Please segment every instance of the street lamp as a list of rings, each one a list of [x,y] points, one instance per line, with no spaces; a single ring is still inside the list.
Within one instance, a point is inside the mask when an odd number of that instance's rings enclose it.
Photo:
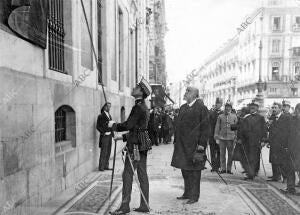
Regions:
[[[259,102],[260,106],[260,107],[264,107],[264,98],[263,94],[264,82],[262,80],[262,51],[263,47],[262,43],[263,35],[263,7],[262,9],[260,18],[261,24],[261,35],[259,45],[259,79],[257,83],[256,84],[258,93],[257,94],[255,99]]]

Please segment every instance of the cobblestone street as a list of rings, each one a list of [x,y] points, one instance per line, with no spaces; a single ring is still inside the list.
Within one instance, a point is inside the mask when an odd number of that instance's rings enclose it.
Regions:
[[[170,162],[173,150],[173,145],[161,145],[153,149],[148,159],[148,171],[150,182],[150,204],[151,210],[150,214],[211,214],[239,215],[246,214],[266,214],[283,215],[287,214],[292,215],[300,213],[299,206],[300,200],[298,196],[293,199],[288,198],[280,193],[277,188],[284,187],[283,183],[266,184],[265,177],[261,167],[260,175],[252,182],[244,181],[241,172],[240,166],[236,164],[232,175],[223,174],[223,176],[228,183],[228,186],[223,183],[217,174],[209,172],[211,167],[207,166],[207,170],[203,171],[201,183],[201,192],[199,202],[193,205],[187,205],[185,201],[180,201],[175,198],[183,193],[183,180],[180,171],[171,167]],[[114,184],[114,192],[110,203],[108,198],[110,177],[109,176],[110,172],[105,172],[106,177],[102,176],[86,188],[84,189],[56,213],[57,215],[70,214],[108,214],[108,212],[117,208],[121,202],[121,190],[122,186],[121,179],[121,173],[123,165],[119,155],[117,160],[117,164],[116,178]],[[135,208],[139,206],[140,197],[138,188],[134,184],[132,197],[131,208]],[[270,166],[265,164],[267,174],[270,174]],[[265,162],[266,162],[268,151],[263,152]],[[140,214],[132,212],[131,214]]]

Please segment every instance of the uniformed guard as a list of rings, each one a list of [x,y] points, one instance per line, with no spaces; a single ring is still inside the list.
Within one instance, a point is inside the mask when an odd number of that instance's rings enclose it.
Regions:
[[[223,104],[223,100],[221,98],[217,98],[215,103],[215,107],[210,110],[209,115],[211,129],[210,130],[211,132],[209,140],[210,150],[212,167],[211,172],[219,171],[220,165],[220,150],[219,146],[214,138],[214,134],[215,128],[217,121],[218,116],[224,112],[220,110]]]
[[[132,168],[137,169],[138,178],[141,190],[141,196],[140,207],[133,210],[139,212],[149,212],[149,184],[146,167],[147,165],[147,153],[151,148],[151,141],[148,134],[148,125],[150,114],[147,105],[145,104],[145,100],[151,93],[151,87],[148,82],[143,78],[140,83],[132,90],[132,95],[135,99],[135,104],[128,118],[125,122],[111,125],[110,123],[109,126],[112,126],[112,131],[128,131],[130,132],[123,136],[123,140],[127,142],[126,147],[128,155],[125,160],[124,169],[122,176],[123,182],[122,198],[122,202],[120,208],[115,211],[110,213],[114,215],[126,214],[130,212],[130,206],[129,206],[131,198],[132,186],[134,172]]]
[[[282,109],[283,113],[289,115],[290,116],[291,115],[290,111],[291,105],[290,101],[286,100],[283,100],[282,103]]]

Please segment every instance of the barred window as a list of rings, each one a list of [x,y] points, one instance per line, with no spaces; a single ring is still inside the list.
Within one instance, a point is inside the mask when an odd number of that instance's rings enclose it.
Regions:
[[[59,142],[67,140],[66,139],[66,113],[61,106],[55,113],[55,142]]]
[[[48,22],[49,42],[49,69],[54,70],[62,73],[66,73],[65,69],[64,54],[64,34],[65,36],[64,29],[63,8],[63,0],[49,0],[49,18]]]
[[[63,105],[56,110],[55,115],[55,143],[59,143],[62,142],[67,141],[71,142],[71,144],[74,148],[76,145],[76,117],[75,112],[71,107],[67,105]]]

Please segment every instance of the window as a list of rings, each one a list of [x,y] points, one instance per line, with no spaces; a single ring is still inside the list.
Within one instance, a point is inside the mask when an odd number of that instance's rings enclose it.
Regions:
[[[280,40],[279,39],[275,39],[273,40],[272,41],[272,53],[279,53],[280,51]]]
[[[282,30],[281,26],[282,28],[281,23],[281,17],[273,17],[272,24],[272,30],[275,31],[281,31]]]
[[[300,16],[296,16],[295,18],[295,22],[293,26],[293,30],[300,30]]]
[[[123,19],[123,13],[121,9],[119,7],[118,14],[118,41],[119,49],[118,56],[119,74],[119,90],[122,91],[123,91],[124,85],[124,48],[124,29],[123,24],[124,26]]]
[[[91,24],[91,0],[84,0],[83,2],[85,11],[86,13],[88,25],[87,25],[82,7],[81,10],[81,65],[86,68],[92,70],[93,70],[92,51],[92,45],[89,33],[89,28],[91,32],[92,31]]]
[[[67,140],[66,139],[66,112],[62,109],[64,108],[59,108],[55,113],[55,142],[59,142]]]
[[[280,63],[278,62],[273,62],[272,65],[272,80],[279,80],[279,73]]]
[[[102,75],[103,71],[102,64],[103,63],[102,56],[102,16],[102,9],[101,0],[98,0],[97,3],[97,17],[98,35],[98,69],[98,83],[103,83],[102,81],[103,77]]]
[[[56,110],[55,115],[55,143],[58,143],[67,141],[71,142],[71,144],[74,148],[76,145],[76,119],[74,110],[69,106],[65,105],[63,105]]]
[[[64,38],[65,34],[64,32],[63,5],[63,0],[49,0],[49,11],[48,32],[49,42],[48,46],[49,60],[49,69],[54,70],[62,73],[66,73],[65,69],[64,54]]]
[[[300,62],[296,62],[294,66],[294,75],[296,76],[300,76]]]

